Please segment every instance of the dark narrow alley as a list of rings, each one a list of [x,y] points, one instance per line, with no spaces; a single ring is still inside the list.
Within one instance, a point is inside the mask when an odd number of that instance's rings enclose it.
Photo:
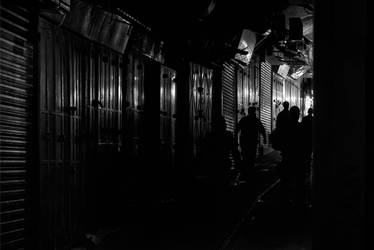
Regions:
[[[0,250],[53,250],[180,250],[286,250],[363,249],[368,237],[364,227],[367,223],[370,193],[366,186],[371,181],[367,162],[367,94],[366,74],[367,48],[366,0],[348,2],[313,0],[187,0],[183,1],[65,0],[0,0]]]

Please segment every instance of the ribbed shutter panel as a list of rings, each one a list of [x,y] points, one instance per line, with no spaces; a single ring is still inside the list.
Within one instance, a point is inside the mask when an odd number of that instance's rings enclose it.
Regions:
[[[223,115],[226,120],[227,126],[227,130],[231,131],[233,132],[235,128],[236,118],[236,92],[235,69],[235,65],[227,62],[223,64],[222,83],[222,109]]]
[[[32,44],[28,39],[30,20],[30,13],[24,8],[13,3],[12,5],[6,6],[5,3],[0,3],[0,249],[20,249],[24,247],[25,243],[26,227],[26,194],[27,192],[26,177],[31,166],[30,158],[31,136],[31,112],[33,57],[33,48]]]
[[[271,107],[272,103],[271,102],[271,64],[266,61],[261,63],[261,72],[260,93],[260,118],[265,128],[267,134],[269,134],[271,130]]]

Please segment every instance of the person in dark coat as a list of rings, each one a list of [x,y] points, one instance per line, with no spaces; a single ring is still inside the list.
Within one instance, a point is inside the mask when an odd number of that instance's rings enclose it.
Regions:
[[[312,152],[312,132],[313,114],[313,110],[314,109],[310,108],[308,110],[308,115],[304,117],[303,117],[301,125],[302,125],[303,134],[305,151],[305,160],[309,162],[310,163]]]
[[[278,136],[280,150],[282,153],[283,155],[283,143],[287,140],[286,135],[287,130],[289,126],[290,120],[289,107],[289,103],[288,101],[284,101],[282,104],[283,106],[283,110],[277,115],[276,122],[276,128]]]
[[[254,171],[254,166],[256,158],[257,153],[257,149],[259,141],[259,134],[261,134],[263,138],[265,145],[267,142],[266,133],[263,125],[259,118],[256,117],[256,107],[248,107],[248,115],[244,117],[240,120],[236,131],[239,135],[240,132],[239,141],[241,150],[242,162],[242,173],[245,180],[248,180],[250,173]]]
[[[281,131],[284,131],[288,126],[290,116],[289,111],[289,102],[287,101],[285,101],[282,103],[283,109],[277,116],[276,121],[276,128]]]
[[[308,111],[308,115],[304,117],[303,118],[301,124],[303,133],[303,137],[304,145],[303,144],[304,152],[304,174],[306,178],[308,185],[309,189],[307,189],[306,194],[306,201],[304,201],[308,204],[311,204],[311,191],[310,189],[312,181],[313,175],[312,165],[313,139],[313,109],[309,107]]]
[[[303,132],[302,127],[300,121],[299,123],[300,109],[296,106],[292,106],[289,112],[290,116],[290,120],[288,126],[285,131],[285,135],[286,139],[284,143],[284,148],[282,154],[283,162],[282,169],[282,173],[281,180],[285,197],[287,199],[297,206],[302,205],[304,201],[305,190],[305,180],[304,157],[304,143]]]

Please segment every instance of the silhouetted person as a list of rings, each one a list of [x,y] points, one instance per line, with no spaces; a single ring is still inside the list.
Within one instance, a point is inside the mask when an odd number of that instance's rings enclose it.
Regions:
[[[303,143],[304,163],[303,167],[304,169],[304,173],[305,179],[308,179],[309,185],[307,186],[310,186],[312,181],[312,161],[313,139],[313,109],[309,107],[308,111],[308,115],[304,117],[303,118],[301,123],[303,135],[303,139],[304,145]],[[311,192],[308,188],[306,194],[306,202],[310,204],[311,200]]]
[[[301,124],[299,123],[300,109],[296,106],[292,106],[289,112],[290,120],[285,132],[286,139],[284,143],[284,149],[282,153],[283,162],[282,167],[282,182],[285,199],[292,202],[298,208],[304,204],[305,186],[305,180],[304,157],[303,153],[304,151],[303,133]]]
[[[312,151],[312,132],[313,114],[313,110],[314,109],[310,108],[308,110],[308,115],[304,117],[303,117],[301,125],[302,125],[303,134],[305,151],[305,159],[309,161],[310,162]]]
[[[266,133],[263,125],[261,121],[256,116],[256,107],[248,107],[248,115],[242,118],[239,122],[236,133],[240,133],[239,141],[241,149],[242,163],[242,172],[244,179],[248,179],[250,177],[250,173],[253,174],[256,157],[257,149],[259,141],[259,134],[262,134],[265,145],[267,140],[266,137]]]
[[[290,120],[289,106],[289,102],[287,101],[285,101],[282,103],[283,109],[277,116],[276,121],[276,127],[279,137],[281,144],[280,143],[281,149],[282,152],[283,150],[283,143],[287,140],[286,135],[287,130],[289,126]]]
[[[283,129],[287,127],[288,125],[289,120],[290,116],[289,111],[289,102],[287,101],[285,101],[282,103],[283,109],[277,116],[276,121],[276,128],[279,129]]]

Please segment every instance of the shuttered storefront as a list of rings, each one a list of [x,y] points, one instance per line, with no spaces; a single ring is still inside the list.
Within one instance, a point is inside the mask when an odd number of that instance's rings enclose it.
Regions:
[[[123,80],[122,67],[122,56],[106,47],[93,43],[86,39],[41,18],[39,27],[40,31],[40,52],[39,56],[40,66],[40,185],[41,211],[42,249],[64,249],[71,244],[74,238],[84,232],[83,226],[94,227],[118,213],[118,206],[111,203],[115,201],[118,196],[122,168],[115,163],[121,143],[122,121],[122,84]]]
[[[271,64],[266,61],[261,63],[261,67],[260,94],[260,118],[265,128],[267,134],[271,133],[271,126],[272,108],[271,97],[272,93],[271,86]]]
[[[249,106],[253,106],[257,108],[257,112],[259,112],[259,95],[260,89],[259,91],[260,85],[260,64],[259,59],[260,58],[256,57],[251,62],[248,69],[249,73]]]
[[[89,132],[84,129],[82,116],[84,111],[83,98],[83,82],[86,77],[83,72],[84,65],[89,59],[89,43],[76,39],[69,33],[63,31],[55,25],[41,19],[40,24],[40,104],[40,187],[41,209],[42,249],[59,249],[68,244],[73,236],[73,232],[77,232],[80,219],[83,199],[82,180],[83,170],[82,166],[83,156],[82,147],[83,132]]]
[[[175,156],[175,146],[176,112],[176,84],[175,80],[176,76],[176,72],[173,70],[165,66],[161,66],[160,101],[160,130],[161,154],[162,162],[168,167],[174,166]]]
[[[123,123],[122,118],[122,112],[123,60],[122,55],[105,47],[90,43],[91,51],[91,55],[89,61],[84,60],[87,54],[80,54],[78,49],[72,53],[76,53],[77,65],[91,63],[93,67],[88,71],[83,67],[81,68],[82,74],[88,76],[87,78],[81,78],[83,89],[92,93],[89,100],[86,95],[82,96],[85,101],[86,113],[91,112],[91,116],[87,116],[84,112],[82,119],[87,123],[81,127],[84,129],[76,128],[80,133],[84,133],[86,127],[91,125],[91,130],[89,130],[89,137],[80,142],[77,146],[82,146],[88,142],[91,146],[87,153],[87,163],[84,167],[81,172],[77,172],[76,181],[82,181],[82,186],[77,185],[77,191],[84,187],[84,182],[89,182],[89,187],[87,191],[91,197],[91,201],[88,205],[87,209],[92,210],[93,206],[96,206],[96,214],[92,217],[100,227],[110,221],[116,220],[122,212],[121,205],[117,201],[123,190],[123,176],[125,176],[125,171],[124,167],[120,162],[120,150],[122,142]],[[76,158],[84,163],[86,159]],[[80,223],[79,218],[77,218],[76,222]],[[86,173],[90,175],[78,175]],[[81,205],[78,203],[77,208]]]
[[[27,213],[28,204],[27,199],[29,193],[27,177],[30,173],[32,152],[32,126],[33,68],[33,46],[29,39],[31,14],[26,8],[15,4],[9,5],[5,3],[0,3],[0,230],[0,249],[23,249],[25,242],[28,227],[27,222],[29,217]]]
[[[238,110],[238,121],[240,121],[243,117],[247,115],[248,109],[250,105],[250,92],[253,96],[253,88],[251,88],[250,83],[249,73],[249,69],[250,68],[247,67],[243,68],[239,68],[237,72],[237,90]]]
[[[298,106],[300,109],[300,82],[291,78],[287,78],[286,77],[284,86],[284,90],[285,96],[284,94],[284,99],[289,102],[291,108],[293,106]]]
[[[233,132],[235,129],[237,117],[237,92],[236,94],[237,88],[236,69],[234,64],[226,61],[223,65],[222,82],[222,112],[227,124],[227,130]]]
[[[194,63],[190,63],[189,91],[190,96],[189,100],[190,112],[190,133],[192,137],[193,147],[193,154],[196,158],[201,153],[203,141],[207,134],[211,131],[212,113],[212,90],[213,70]]]
[[[135,53],[131,53],[127,55],[126,66],[126,96],[125,103],[126,101],[124,132],[124,145],[131,155],[136,158],[140,156],[143,150],[142,141],[145,139],[141,137],[144,133],[144,94],[144,76],[145,62],[143,57]]]
[[[290,82],[290,107],[295,106],[299,107],[300,109],[300,83],[295,80],[291,81]]]

